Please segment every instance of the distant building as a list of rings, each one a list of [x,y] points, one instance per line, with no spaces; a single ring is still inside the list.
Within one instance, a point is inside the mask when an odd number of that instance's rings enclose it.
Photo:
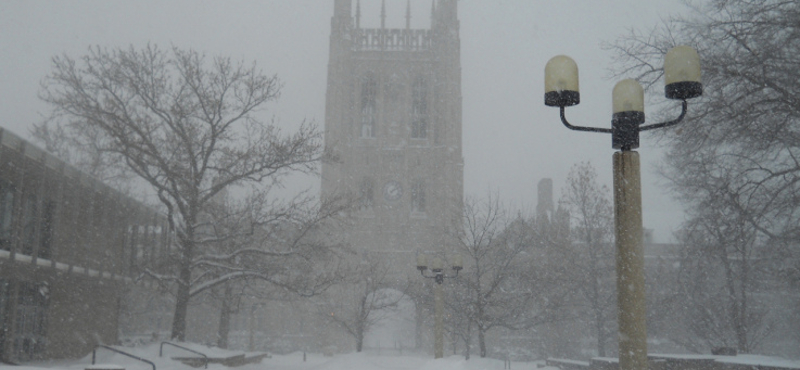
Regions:
[[[0,128],[0,359],[12,362],[84,356],[98,344],[117,344],[121,296],[139,267],[167,256],[168,234],[163,216],[80,172],[7,131]]]
[[[554,210],[553,181],[549,178],[544,178],[539,181],[537,188],[537,195],[536,216],[540,219],[544,217],[548,219],[552,217]]]

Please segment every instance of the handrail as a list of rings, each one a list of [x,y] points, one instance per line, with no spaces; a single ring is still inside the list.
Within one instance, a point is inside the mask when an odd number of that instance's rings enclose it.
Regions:
[[[103,345],[97,345],[92,352],[92,365],[96,364],[95,363],[96,357],[96,352],[97,348],[104,348],[117,353],[130,357],[143,362],[147,363],[151,365],[153,370],[156,370],[156,365],[152,362],[137,356],[128,353],[114,348],[109,346]]]
[[[209,362],[208,356],[200,352],[190,349],[186,347],[175,344],[167,341],[164,341],[160,343],[159,357],[163,357],[163,348],[164,344],[168,344],[181,349],[203,356],[205,360],[205,366],[206,370]]]

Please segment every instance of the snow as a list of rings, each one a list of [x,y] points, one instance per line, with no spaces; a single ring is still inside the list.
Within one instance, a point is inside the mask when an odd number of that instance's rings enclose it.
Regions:
[[[473,357],[468,361],[462,356],[451,356],[440,359],[434,359],[429,355],[413,353],[400,355],[387,351],[381,353],[354,353],[335,355],[330,357],[320,354],[308,353],[304,362],[302,352],[296,352],[285,355],[273,355],[257,364],[250,364],[230,369],[249,370],[277,369],[286,370],[496,370],[505,369],[503,360]],[[145,346],[132,348],[128,347],[114,347],[121,350],[146,359],[156,364],[157,370],[193,370],[197,369],[171,359],[171,357],[190,357],[191,353],[169,346],[164,346],[164,356],[159,358],[159,344],[152,344]],[[127,370],[151,370],[151,365],[102,349],[97,349],[95,369],[123,368]],[[91,368],[91,353],[79,360],[67,360],[33,363],[12,367],[0,365],[0,369],[7,370],[82,370]],[[188,343],[180,343],[180,345],[205,353],[210,357],[225,357],[241,355],[243,351],[231,351]],[[557,368],[544,366],[542,361],[537,362],[512,362],[511,370],[557,370]],[[228,368],[220,364],[211,363],[207,366],[209,370],[222,370]],[[256,353],[245,353],[250,356]]]
[[[715,358],[717,362],[734,364],[738,364],[756,366],[764,366],[780,368],[790,368],[795,369],[800,368],[800,361],[793,361],[780,358],[757,355],[740,354],[736,356],[719,356]]]
[[[671,359],[694,360],[714,360],[718,358],[722,358],[726,356],[709,355],[693,354],[654,354],[650,356],[661,359]]]
[[[590,366],[590,362],[567,359],[557,358],[549,358],[548,361],[556,362],[566,364],[582,366]]]

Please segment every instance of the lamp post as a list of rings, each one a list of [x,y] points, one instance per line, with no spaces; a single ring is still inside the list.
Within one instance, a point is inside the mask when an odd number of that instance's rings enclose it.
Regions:
[[[433,279],[436,283],[434,286],[434,318],[435,322],[434,329],[434,355],[435,359],[442,358],[444,350],[443,327],[443,314],[444,308],[442,286],[445,278],[456,278],[459,272],[463,267],[462,256],[456,255],[453,261],[452,268],[455,273],[451,276],[444,274],[443,265],[441,259],[435,258],[432,263],[430,268],[431,274],[427,276],[425,273],[428,269],[426,258],[424,254],[418,254],[417,259],[417,268],[423,277]]]
[[[699,56],[693,48],[686,46],[676,46],[665,55],[665,97],[682,101],[682,111],[677,119],[655,124],[643,125],[645,121],[643,88],[636,80],[628,79],[618,82],[612,91],[612,102],[613,112],[611,128],[574,126],[566,120],[565,107],[576,105],[580,102],[577,65],[571,58],[561,55],[552,58],[545,67],[545,106],[559,106],[561,121],[567,128],[578,131],[610,133],[612,137],[612,148],[620,151],[613,153],[613,167],[617,282],[619,335],[619,365],[621,370],[647,370],[646,323],[642,226],[640,164],[638,152],[632,150],[639,148],[639,132],[679,124],[687,113],[687,100],[702,95],[702,89]]]

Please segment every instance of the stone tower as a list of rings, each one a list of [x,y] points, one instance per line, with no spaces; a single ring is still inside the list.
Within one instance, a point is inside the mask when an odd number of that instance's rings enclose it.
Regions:
[[[453,230],[454,217],[460,217],[463,195],[463,167],[461,130],[461,80],[459,26],[456,0],[433,0],[430,29],[410,29],[411,8],[407,3],[405,28],[386,28],[385,0],[382,4],[380,28],[369,29],[360,27],[361,9],[357,0],[354,9],[352,0],[335,0],[335,5],[331,28],[325,123],[325,146],[337,159],[323,164],[321,189],[323,197],[335,194],[350,194],[357,201],[352,231],[349,235],[351,245],[358,250],[384,254],[414,274],[414,251],[446,251],[452,247],[447,230]]]

